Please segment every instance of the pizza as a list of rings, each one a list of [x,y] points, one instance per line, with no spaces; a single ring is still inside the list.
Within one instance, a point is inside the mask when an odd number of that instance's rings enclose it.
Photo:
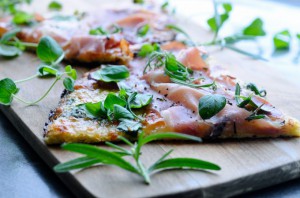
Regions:
[[[110,8],[99,10],[95,13],[76,13],[73,15],[56,15],[49,17],[44,17],[40,15],[36,15],[34,25],[21,27],[21,31],[16,35],[22,42],[38,43],[43,36],[50,36],[59,43],[64,50],[65,54],[65,60],[74,62],[93,63],[125,63],[132,59],[133,55],[128,47],[136,48],[140,45],[147,42],[163,42],[175,40],[176,33],[166,26],[174,23],[174,20],[162,12],[158,12],[149,8],[147,10],[140,6],[135,6],[131,5],[118,8]],[[0,19],[0,36],[10,30],[15,28],[11,21],[13,17],[9,16]]]
[[[155,133],[174,132],[192,135],[206,139],[231,138],[291,137],[300,135],[300,123],[295,119],[286,115],[272,105],[266,98],[267,91],[258,88],[254,83],[244,83],[231,75],[217,64],[202,47],[191,47],[176,41],[163,43],[159,46],[147,44],[136,53],[134,58],[124,65],[111,65],[103,64],[99,67],[87,73],[80,79],[76,81],[73,92],[64,91],[58,107],[50,113],[49,120],[45,126],[44,140],[48,144],[58,144],[66,142],[75,142],[94,143],[106,141],[118,141],[118,136],[123,136],[134,140],[141,130],[147,135]],[[145,52],[145,47],[152,50]]]

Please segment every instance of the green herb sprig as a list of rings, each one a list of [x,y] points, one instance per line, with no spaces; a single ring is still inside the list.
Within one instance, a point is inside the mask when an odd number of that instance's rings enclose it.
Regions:
[[[151,176],[162,171],[176,169],[185,169],[208,170],[221,170],[220,166],[210,162],[192,158],[175,158],[165,159],[171,154],[173,150],[167,152],[149,167],[145,167],[144,163],[141,160],[142,153],[141,150],[144,145],[153,141],[167,139],[180,139],[201,142],[201,139],[193,136],[177,133],[161,133],[146,135],[143,133],[139,134],[137,142],[133,143],[124,137],[118,137],[131,148],[127,149],[107,141],[106,144],[114,149],[112,152],[98,147],[84,144],[74,144],[76,143],[62,145],[62,148],[69,151],[80,153],[86,155],[70,161],[56,165],[53,169],[57,172],[66,172],[71,170],[90,167],[97,164],[106,165],[113,165],[125,170],[141,176],[146,184],[151,184]],[[133,164],[124,158],[129,157],[133,158],[134,162]]]
[[[14,98],[21,102],[22,102],[28,105],[32,105],[36,104],[45,98],[59,80],[63,79],[63,83],[65,87],[68,91],[74,91],[74,82],[77,78],[77,74],[75,69],[73,69],[70,65],[65,67],[65,71],[61,72],[54,67],[57,67],[64,57],[64,52],[56,41],[50,37],[46,36],[41,39],[37,46],[37,57],[41,60],[42,64],[38,68],[37,73],[27,78],[20,80],[14,81],[11,79],[7,78],[0,80],[0,86],[1,84],[0,93],[0,104],[6,105],[10,105]],[[18,93],[19,89],[16,84],[31,80],[37,77],[45,77],[48,76],[54,76],[55,80],[42,96],[38,99],[34,101],[27,101],[23,99],[16,95]],[[64,78],[63,76],[68,76]]]

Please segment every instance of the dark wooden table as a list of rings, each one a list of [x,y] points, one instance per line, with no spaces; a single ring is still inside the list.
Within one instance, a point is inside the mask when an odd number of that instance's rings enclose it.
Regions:
[[[0,111],[0,197],[70,197],[74,196],[65,186],[54,173],[37,155],[4,115]],[[300,47],[298,41],[294,38],[292,49],[287,53],[283,53],[277,54],[272,52],[273,49],[271,39],[274,32],[289,28],[293,33],[300,32],[299,18],[296,14],[297,10],[300,14],[300,2],[296,0],[285,0],[263,1],[234,1],[234,9],[237,10],[236,13],[241,12],[250,4],[249,11],[253,17],[260,16],[266,21],[266,27],[269,35],[260,42],[264,50],[264,56],[270,60],[269,63],[277,67],[282,67],[282,69],[289,69],[296,72],[300,71],[300,66],[298,62],[293,61]],[[243,196],[244,197],[300,197],[300,179],[296,179],[279,185],[253,192]],[[224,36],[244,20],[242,17],[238,19],[233,19],[229,27],[224,28]],[[178,9],[185,13],[193,14],[193,12],[182,6]],[[208,13],[202,15],[194,16],[199,18],[207,17]],[[247,14],[243,15],[246,22],[252,19],[247,19]],[[257,6],[257,10],[250,9],[252,5]],[[242,42],[241,47],[250,45]],[[178,0],[174,4],[181,4]],[[281,20],[276,20],[277,16]],[[195,0],[189,2],[196,2]]]

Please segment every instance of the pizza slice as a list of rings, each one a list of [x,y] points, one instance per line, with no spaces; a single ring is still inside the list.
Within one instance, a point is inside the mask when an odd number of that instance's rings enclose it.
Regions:
[[[57,144],[65,142],[75,142],[94,143],[106,141],[118,141],[118,135],[133,139],[137,137],[138,132],[142,131],[146,134],[170,132],[189,134],[206,139],[229,138],[300,136],[300,126],[299,121],[284,114],[265,99],[266,91],[258,89],[256,85],[252,83],[246,84],[229,75],[226,71],[212,63],[207,53],[200,47],[187,47],[181,43],[171,42],[160,47],[154,48],[146,53],[141,49],[138,56],[126,65],[104,65],[100,68],[87,73],[84,77],[76,82],[75,91],[64,93],[58,107],[50,114],[50,118],[45,127],[45,143],[50,144]]]
[[[130,48],[148,42],[152,43],[156,42],[160,43],[175,40],[176,33],[166,26],[175,22],[167,14],[154,10],[147,10],[139,6],[130,5],[123,8],[113,9],[106,9],[98,10],[97,13],[93,12],[70,15],[58,15],[46,18],[39,15],[31,26],[23,26],[17,36],[22,41],[32,43],[38,43],[43,36],[50,36],[58,42],[65,52],[65,59],[69,61],[74,61],[88,63],[96,62],[97,63],[125,63],[132,59],[132,54]],[[11,17],[5,17],[0,20],[0,36],[6,32],[14,28]]]

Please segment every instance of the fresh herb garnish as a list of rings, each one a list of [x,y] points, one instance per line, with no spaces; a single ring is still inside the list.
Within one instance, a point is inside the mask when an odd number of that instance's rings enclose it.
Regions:
[[[181,28],[177,26],[172,24],[168,24],[167,26],[166,24],[166,28],[170,29],[185,36],[189,41],[190,43],[191,41],[192,46],[196,46],[196,45],[188,33],[187,33]]]
[[[133,0],[133,3],[138,4],[144,4],[146,2],[143,0]]]
[[[200,98],[199,102],[198,109],[199,114],[203,120],[209,119],[221,111],[225,106],[227,101],[225,97],[217,94],[209,94],[211,95],[206,95]]]
[[[92,28],[89,32],[90,35],[108,35],[109,33],[101,27],[96,27],[98,28],[93,29]]]
[[[217,165],[210,162],[192,158],[177,158],[165,159],[170,155],[173,150],[171,150],[166,153],[149,167],[145,167],[141,159],[142,152],[141,151],[142,147],[146,144],[153,141],[165,139],[181,139],[201,142],[201,139],[193,136],[177,133],[165,133],[161,133],[146,135],[143,133],[139,134],[137,142],[132,143],[124,137],[119,137],[119,139],[126,143],[131,148],[127,149],[110,142],[105,143],[116,150],[110,151],[94,146],[83,144],[66,144],[62,145],[62,148],[69,151],[80,153],[85,155],[84,157],[80,157],[70,161],[56,165],[53,169],[57,172],[65,172],[76,169],[89,167],[96,164],[113,165],[133,173],[141,176],[146,184],[150,184],[150,178],[152,175],[162,171],[174,169],[193,169],[204,170],[202,169],[211,170],[220,170],[221,168]],[[132,163],[126,160],[125,156],[134,158],[135,163]]]
[[[34,16],[33,15],[23,11],[17,11],[14,15],[13,20],[12,18],[12,22],[18,25],[29,24],[34,18]]]
[[[256,18],[253,22],[243,30],[243,35],[254,36],[265,36],[266,34],[263,28],[263,22],[260,18]]]
[[[60,72],[55,68],[62,60],[64,56],[63,50],[61,48],[51,37],[43,37],[38,44],[37,49],[37,54],[42,63],[39,67],[37,73],[27,78],[20,80],[14,81],[7,78],[0,81],[5,86],[1,86],[0,97],[0,104],[6,105],[10,105],[14,98],[24,103],[29,105],[33,105],[39,102],[47,96],[57,82],[62,79],[64,75],[69,76],[64,78],[63,83],[65,87],[68,91],[74,91],[74,81],[77,77],[76,70],[70,66],[66,66],[64,72]],[[16,83],[21,83],[32,79],[38,77],[44,77],[47,76],[54,76],[55,80],[47,91],[40,98],[35,101],[31,102],[26,101],[20,98],[16,95],[19,89],[17,88]],[[10,39],[13,35],[12,33],[10,36],[2,37],[3,40],[6,41]]]
[[[275,35],[273,39],[273,43],[275,48],[275,50],[284,50],[289,49],[291,41],[291,35],[289,31],[287,30],[283,30],[285,31],[282,31],[276,34]]]
[[[103,68],[102,68],[90,74],[91,78],[97,80],[107,82],[118,82],[125,79],[129,77],[130,74],[128,69],[126,66],[122,65],[104,65],[107,67]]]
[[[263,119],[267,116],[263,114],[258,114],[259,110],[261,110],[261,109],[264,104],[262,104],[257,108],[255,109],[253,113],[246,118],[244,119],[248,121],[259,119]]]
[[[145,57],[149,55],[155,51],[159,51],[161,50],[159,44],[155,43],[153,44],[146,44],[142,45],[142,46],[139,52],[138,51],[138,56],[143,57]]]
[[[48,9],[53,10],[60,11],[62,8],[62,4],[60,2],[56,1],[51,1],[48,6]]]
[[[137,36],[142,37],[146,36],[148,33],[150,29],[150,25],[148,24],[146,24],[144,25],[137,30]]]
[[[246,88],[252,91],[257,95],[262,96],[260,97],[265,97],[267,93],[266,90],[262,89],[264,90],[259,90],[255,84],[253,83],[248,83],[246,86]]]

